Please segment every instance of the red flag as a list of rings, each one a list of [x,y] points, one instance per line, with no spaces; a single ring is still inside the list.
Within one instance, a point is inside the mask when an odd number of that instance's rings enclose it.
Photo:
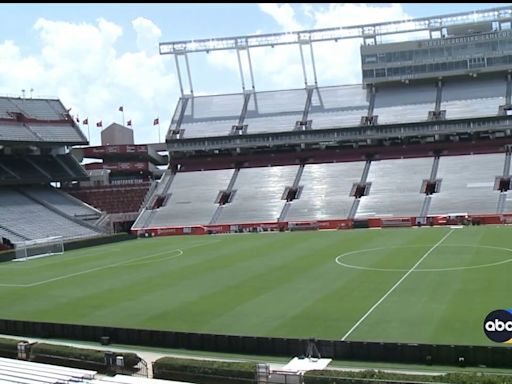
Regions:
[[[87,118],[83,120],[82,124],[87,125],[88,125],[88,118]]]
[[[159,123],[159,118],[155,118],[153,122],[153,125],[158,125]]]
[[[132,120],[128,120],[127,125],[128,126],[132,126]]]
[[[120,106],[118,110],[121,112],[125,111],[124,110],[123,106]]]
[[[98,127],[102,127],[102,121],[100,121],[96,123],[97,128]]]

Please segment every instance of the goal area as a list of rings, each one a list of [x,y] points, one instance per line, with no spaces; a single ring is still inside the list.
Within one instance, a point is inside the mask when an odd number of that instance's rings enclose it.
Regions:
[[[56,236],[52,237],[30,240],[26,241],[17,243],[15,249],[15,260],[19,260],[23,261],[27,260],[31,258],[35,258],[47,256],[64,253],[64,247],[62,237]]]

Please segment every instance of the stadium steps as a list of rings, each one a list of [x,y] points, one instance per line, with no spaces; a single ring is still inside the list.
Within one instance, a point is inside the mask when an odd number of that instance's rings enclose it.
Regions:
[[[426,220],[430,207],[432,199],[432,195],[426,195],[423,202],[419,215],[419,218],[421,218],[421,220]],[[436,155],[433,160],[431,171],[429,179],[429,182],[435,182],[437,177],[439,166],[440,160],[440,156]]]
[[[359,184],[365,184],[367,181],[371,165],[372,160],[367,160],[365,163]],[[354,219],[357,213],[357,211],[359,207],[360,202],[360,198],[356,197],[354,200],[347,217],[349,219]]]
[[[244,95],[244,101],[241,112],[239,118],[238,123],[239,125],[243,125],[245,118],[248,109],[249,103],[254,92],[246,92]]]
[[[150,187],[150,189],[146,195],[144,200],[146,203],[142,207],[137,218],[132,226],[132,229],[143,229],[147,227],[151,222],[156,212],[156,211],[153,207],[157,199],[161,196],[166,196],[163,194],[167,194],[171,186],[176,173],[169,169],[167,169],[162,176],[158,182],[155,182],[154,186]]]
[[[235,168],[235,169],[231,177],[225,192],[229,193],[233,192],[233,188],[240,172],[240,168]],[[223,205],[219,204],[208,224],[215,224],[222,213],[223,209]]]
[[[503,177],[505,178],[510,176],[510,168],[512,153],[511,147],[507,147],[507,151],[505,155],[504,165],[503,170]],[[506,202],[508,194],[508,191],[504,192],[500,192],[497,205],[496,213],[501,213],[505,212]],[[510,80],[507,83],[507,94],[508,96],[510,86]]]
[[[499,214],[504,213],[506,204],[507,196],[507,192],[500,192],[500,194],[498,198],[498,200],[496,212],[497,213]]]
[[[66,213],[45,201],[35,196],[31,193],[21,188],[15,188],[16,191],[37,203],[52,211],[53,212],[58,214],[63,217],[80,225],[88,228],[99,234],[103,234],[103,231],[99,228],[93,225],[82,220],[72,216]]]
[[[291,188],[296,189],[299,187],[299,184],[304,171],[305,165],[303,162],[299,167],[296,174],[294,181],[291,187]],[[286,220],[286,216],[289,210],[292,203],[291,201],[286,201],[282,209],[278,219],[278,222],[282,222]]]

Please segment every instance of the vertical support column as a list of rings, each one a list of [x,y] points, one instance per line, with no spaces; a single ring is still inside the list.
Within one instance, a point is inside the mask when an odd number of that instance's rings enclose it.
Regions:
[[[193,90],[191,74],[190,69],[188,58],[188,56],[186,53],[184,54],[185,58],[186,65],[188,77],[190,89],[190,94],[193,95]]]
[[[316,62],[315,64],[313,45],[309,38],[304,38],[299,36],[299,48],[300,54],[305,86],[306,88],[311,87],[317,87],[318,85],[316,69]],[[309,53],[310,53],[311,73],[314,83],[315,84],[309,84],[307,74],[306,61],[304,57],[304,53],[303,46],[308,44],[310,48]]]
[[[303,71],[304,81],[305,87],[309,86],[308,85],[306,69],[305,64],[303,50],[302,45],[304,44],[300,43],[299,42],[299,46],[301,61]]]
[[[436,87],[436,95],[435,108],[434,110],[436,114],[439,114],[441,109],[442,95],[442,90],[443,84],[441,79],[438,79]]]
[[[247,66],[249,71],[249,75],[251,83],[252,92],[254,92],[255,88],[254,76],[252,67],[252,63],[250,53],[250,49],[245,45],[239,45],[236,49],[238,63],[241,80],[242,88],[243,92],[247,91],[246,90],[246,72],[244,69],[244,64],[240,52],[245,50],[246,54]]]
[[[184,91],[182,81],[181,74],[178,57],[178,54],[176,54],[175,56],[174,54],[176,68],[179,82],[180,89],[181,95],[182,96],[184,95]]]
[[[244,75],[241,62],[240,53],[240,49],[237,48],[236,51],[238,61],[239,69],[241,80],[242,85],[242,89],[245,93],[245,84]]]
[[[187,54],[185,53],[176,53],[175,56],[175,61],[177,72],[180,87],[181,95],[185,96],[180,66],[179,61],[179,56],[184,56],[188,79],[190,91],[190,95],[193,95],[193,91],[191,75],[190,67]]]

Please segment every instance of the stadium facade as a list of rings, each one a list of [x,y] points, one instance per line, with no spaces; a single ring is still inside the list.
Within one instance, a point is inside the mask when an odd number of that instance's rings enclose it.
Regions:
[[[450,222],[499,223],[509,222],[512,209],[508,195],[510,187],[511,102],[512,78],[510,63],[512,56],[511,7],[389,23],[286,33],[160,43],[160,54],[174,54],[181,92],[166,138],[169,154],[169,167],[132,228],[134,233],[155,235],[305,228],[337,228],[423,225]],[[278,47],[291,44],[298,45],[305,84],[304,88],[256,92],[250,52],[261,47]],[[195,53],[207,53],[216,50],[236,51],[242,81],[240,93],[202,96],[194,96],[188,56]],[[315,42],[361,38],[362,84],[318,86],[314,50]],[[187,67],[182,77],[183,62]]]

